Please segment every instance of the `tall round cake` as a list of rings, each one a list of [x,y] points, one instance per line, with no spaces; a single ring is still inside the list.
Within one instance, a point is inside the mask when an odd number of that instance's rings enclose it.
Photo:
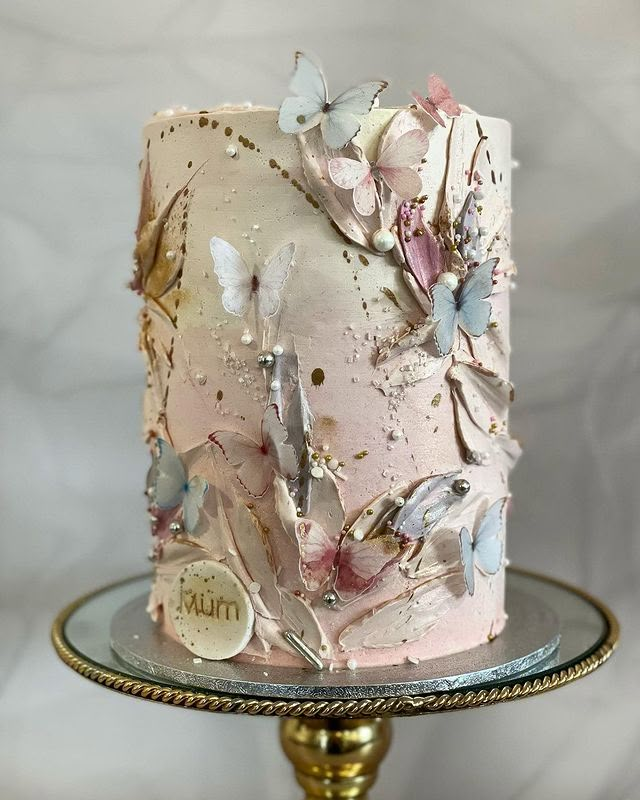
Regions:
[[[510,127],[506,121],[480,116],[456,102],[437,75],[408,107],[387,109],[378,104],[385,81],[364,82],[333,99],[315,62],[298,53],[290,94],[279,109],[225,106],[203,111],[171,110],[156,114],[145,127],[134,288],[143,298],[140,344],[147,366],[143,429],[153,457],[147,481],[155,573],[148,611],[160,627],[199,657],[332,669],[411,663],[477,646],[498,635],[504,626],[505,515],[508,505],[508,474],[520,451],[506,428],[513,388],[508,379],[510,258]]]

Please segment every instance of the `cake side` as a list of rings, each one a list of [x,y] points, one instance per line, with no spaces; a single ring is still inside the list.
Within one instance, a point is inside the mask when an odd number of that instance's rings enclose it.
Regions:
[[[143,205],[138,231],[136,288],[146,297],[141,317],[141,346],[146,355],[145,436],[156,456],[149,484],[157,574],[149,608],[171,635],[176,635],[170,598],[180,571],[197,560],[228,566],[244,587],[234,602],[251,606],[252,638],[235,656],[300,666],[302,656],[284,635],[291,630],[328,666],[367,666],[434,657],[472,647],[498,634],[504,625],[504,526],[508,472],[518,452],[506,429],[512,388],[508,381],[508,290],[513,267],[509,254],[510,130],[508,123],[466,111],[440,125],[417,108],[372,110],[346,151],[331,151],[313,128],[293,136],[280,131],[276,110],[222,108],[155,118],[144,128]],[[427,149],[415,168],[421,190],[405,201],[376,174],[375,210],[369,219],[354,206],[353,191],[332,181],[340,158],[380,162],[381,146],[411,131],[417,145],[426,140]]]

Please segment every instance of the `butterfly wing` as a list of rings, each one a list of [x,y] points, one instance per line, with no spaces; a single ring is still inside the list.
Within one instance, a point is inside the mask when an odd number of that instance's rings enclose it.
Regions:
[[[328,166],[328,171],[332,182],[341,188],[353,190],[371,173],[370,165],[365,161],[359,161],[355,159],[340,157],[329,159]]]
[[[461,107],[454,99],[449,89],[441,77],[435,74],[431,74],[428,79],[429,100],[439,109],[445,112],[448,116],[453,117],[461,115]]]
[[[186,489],[182,507],[183,511],[183,521],[185,530],[189,533],[193,533],[198,525],[200,510],[203,506],[205,495],[209,487],[208,482],[202,477],[196,474],[189,482]]]
[[[288,435],[287,431],[280,419],[277,405],[271,404],[266,409],[263,416],[262,427],[263,450],[266,450],[267,456],[273,470],[289,480],[294,480],[298,472],[298,463],[294,447],[286,442]]]
[[[429,142],[427,134],[424,130],[416,128],[405,132],[396,139],[387,144],[379,155],[376,164],[381,169],[406,168],[419,164],[426,154]]]
[[[181,460],[171,445],[163,439],[157,438],[157,450],[155,474],[155,488],[154,499],[156,504],[162,509],[174,508],[182,502],[187,482],[187,473]]]
[[[294,73],[289,85],[290,90],[297,96],[313,99],[321,109],[328,100],[328,95],[326,83],[324,76],[319,66],[314,63],[311,59],[298,50],[295,55],[295,66]]]
[[[491,505],[481,519],[473,544],[475,561],[480,570],[486,574],[493,575],[497,573],[502,565],[503,555],[503,544],[500,536],[503,525],[503,514],[507,498],[502,498]]]
[[[444,285],[436,283],[429,290],[432,306],[432,317],[437,324],[434,334],[434,338],[440,355],[444,356],[451,352],[458,321],[458,308],[455,297],[450,289]]]
[[[281,130],[286,133],[299,133],[309,130],[317,125],[321,121],[323,109],[328,100],[326,84],[322,73],[318,66],[301,52],[296,52],[296,60],[294,72],[290,85],[291,90],[295,96],[286,98],[280,106],[278,123]]]
[[[288,276],[295,252],[295,244],[291,242],[286,244],[266,261],[259,278],[258,296],[257,300],[259,314],[265,318],[273,316],[278,310],[280,303],[280,292]]]
[[[428,146],[428,137],[425,131],[417,128],[406,132],[386,145],[378,157],[376,164],[385,182],[396,195],[402,199],[412,198],[420,194],[422,187],[422,178],[412,167],[420,162],[427,152]]]
[[[354,205],[359,214],[363,216],[370,216],[376,209],[376,189],[370,166],[366,161],[340,157],[331,159],[328,163],[328,170],[332,181],[341,188],[353,190],[353,197]]]
[[[474,551],[472,538],[467,528],[463,527],[459,533],[460,555],[463,568],[463,573],[465,585],[470,595],[473,596],[475,590],[474,561]]]
[[[454,504],[460,501],[460,497],[453,492],[452,485],[458,473],[447,474],[434,476],[421,482],[406,499],[404,504],[393,519],[392,526],[396,534],[404,539],[415,541],[430,534],[439,521],[443,519]]]
[[[493,287],[492,275],[499,259],[493,258],[474,268],[468,275],[460,291],[458,306],[459,312],[458,325],[467,333],[472,336],[481,336],[485,331],[489,322],[491,311],[491,304],[486,300],[491,294]]]
[[[384,81],[374,81],[362,84],[346,91],[337,97],[329,106],[328,110],[322,115],[321,128],[323,138],[327,146],[332,149],[339,150],[343,148],[354,138],[361,128],[361,117],[369,113],[378,95],[388,84]]]
[[[353,194],[354,207],[359,214],[366,217],[374,213],[377,203],[377,193],[374,179],[370,172],[355,188]]]
[[[339,535],[332,539],[321,525],[312,520],[303,519],[297,521],[295,525],[295,533],[298,544],[300,557],[299,564],[301,577],[306,588],[310,591],[316,591],[326,583],[332,571],[337,550]]]
[[[219,447],[228,463],[236,469],[238,480],[250,495],[260,497],[264,495],[269,487],[272,473],[272,467],[269,459],[263,451],[260,445],[242,434],[229,431],[217,431],[209,435],[208,439]]]
[[[220,285],[223,289],[222,302],[226,311],[237,316],[243,316],[247,309],[251,296],[252,276],[243,259],[236,249],[228,242],[218,237],[213,237],[210,241],[210,250],[214,265],[214,269]]]
[[[447,127],[443,119],[439,113],[435,105],[431,102],[430,98],[425,98],[416,93],[412,93],[412,97],[421,108],[439,125],[443,127]]]
[[[360,541],[351,536],[346,536],[341,545],[339,552],[335,585],[336,592],[343,601],[349,602],[374,586],[389,566],[397,561],[402,551],[401,546],[394,537],[386,535],[367,537]]]

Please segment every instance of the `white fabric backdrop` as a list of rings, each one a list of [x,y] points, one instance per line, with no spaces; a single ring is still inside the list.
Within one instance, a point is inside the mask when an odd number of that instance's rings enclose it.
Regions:
[[[237,3],[200,0],[0,0],[0,122],[1,336],[0,434],[2,511],[0,647],[0,794],[4,799],[109,800],[232,797],[286,798],[298,796],[278,747],[276,721],[194,714],[129,700],[83,681],[58,662],[46,639],[54,611],[81,592],[144,569],[148,541],[141,487],[148,456],[137,435],[144,366],[136,349],[136,297],[125,290],[137,210],[136,168],[140,129],[147,112],[178,102],[201,107],[232,99],[277,104],[285,90],[295,47],[307,48],[321,56],[333,86],[381,73],[394,82],[386,101],[406,102],[405,88],[418,88],[430,70],[443,74],[463,101],[482,112],[513,120],[515,155],[523,165],[515,177],[515,254],[520,267],[519,290],[513,297],[513,371],[519,392],[512,423],[527,452],[514,477],[509,553],[513,561],[581,584],[610,602],[624,622],[622,649],[604,670],[572,687],[534,700],[476,712],[400,721],[375,795],[399,800],[476,798],[618,800],[640,798],[639,642],[640,496],[638,489],[640,434],[640,275],[638,271],[638,180],[640,173],[638,6],[635,0],[423,3],[331,0]]]

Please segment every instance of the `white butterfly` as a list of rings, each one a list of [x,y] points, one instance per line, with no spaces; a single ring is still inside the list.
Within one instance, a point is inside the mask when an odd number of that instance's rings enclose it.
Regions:
[[[270,404],[265,410],[261,425],[261,441],[257,442],[237,432],[225,431],[216,431],[208,436],[209,440],[219,447],[228,463],[237,468],[237,478],[249,494],[255,497],[262,497],[271,485],[273,473],[281,475],[291,481],[297,476],[298,467],[295,449],[286,442],[288,434],[280,419],[276,404]]]
[[[364,83],[346,91],[330,102],[325,80],[320,68],[301,52],[296,52],[295,57],[296,61],[294,74],[290,84],[290,89],[296,96],[286,98],[281,104],[278,122],[280,129],[286,133],[301,133],[320,125],[323,139],[329,148],[338,150],[343,148],[354,138],[361,128],[361,117],[369,113],[377,97],[388,85],[386,81],[375,81]]]
[[[183,463],[171,445],[160,437],[156,440],[157,452],[153,468],[153,501],[161,509],[171,509],[181,505],[184,529],[190,533],[194,533],[199,520],[200,510],[204,502],[204,497],[209,487],[207,482],[203,477],[196,475],[189,479]]]
[[[278,310],[280,303],[280,292],[288,276],[295,252],[295,244],[291,242],[286,244],[266,260],[262,268],[255,267],[253,272],[249,270],[243,258],[229,242],[214,236],[210,241],[210,249],[214,264],[214,270],[223,289],[222,302],[226,311],[237,316],[244,316],[253,298],[257,304],[257,308],[261,317],[266,318],[273,316]]]
[[[503,525],[503,513],[508,498],[502,498],[491,505],[483,515],[473,538],[466,527],[462,528],[459,535],[461,560],[463,567],[465,585],[470,595],[474,595],[475,585],[475,574],[473,569],[477,566],[485,575],[495,575],[502,566],[503,558],[503,544],[500,536]]]
[[[378,194],[375,181],[384,182],[401,200],[412,198],[420,194],[422,187],[422,178],[412,167],[420,162],[427,152],[429,142],[427,134],[423,130],[413,129],[382,145],[375,162],[362,161],[340,157],[331,159],[328,163],[329,174],[333,182],[338,186],[345,189],[353,189],[353,199],[356,210],[363,216],[369,216],[375,211]]]
[[[499,260],[498,258],[493,258],[470,270],[456,296],[451,289],[443,284],[436,283],[429,289],[432,305],[432,319],[438,323],[434,335],[435,341],[440,355],[445,356],[451,352],[456,331],[458,327],[468,334],[475,337],[482,335],[487,329],[491,312],[491,305],[487,300],[493,289],[493,272]]]

